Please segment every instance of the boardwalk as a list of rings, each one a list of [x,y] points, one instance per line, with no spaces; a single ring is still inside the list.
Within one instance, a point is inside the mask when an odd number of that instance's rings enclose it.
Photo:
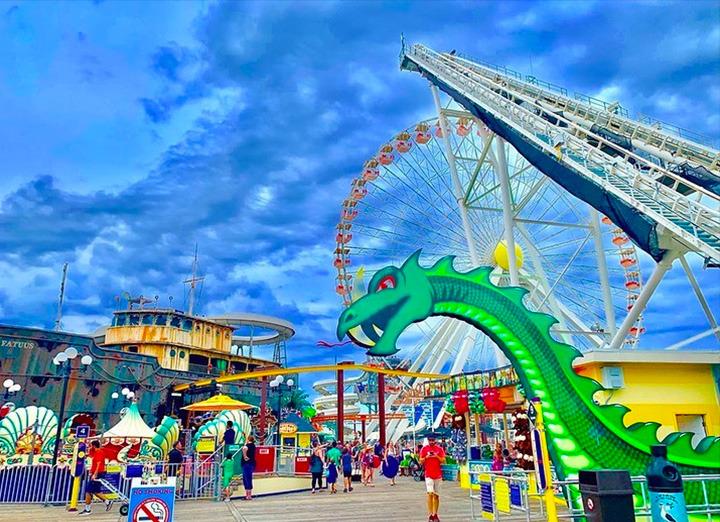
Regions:
[[[242,522],[268,522],[272,521],[297,522],[315,522],[345,520],[364,520],[408,522],[422,522],[427,521],[425,484],[407,479],[400,479],[396,487],[390,487],[388,482],[380,479],[375,489],[356,485],[352,493],[345,494],[340,491],[335,496],[325,492],[314,495],[308,493],[264,498],[249,502],[234,502]],[[448,482],[443,484],[440,513],[442,521],[466,521],[470,519],[469,493],[459,488],[456,482]]]
[[[241,522],[316,522],[346,520],[359,521],[372,520],[376,521],[419,522],[426,521],[424,484],[406,479],[400,479],[397,486],[391,487],[381,478],[375,488],[355,487],[353,493],[330,495],[327,491],[314,495],[307,492],[258,498],[250,502],[236,500],[230,503],[207,501],[186,501],[176,503],[176,522],[194,522],[223,520]],[[75,519],[76,515],[67,513],[63,508],[57,507],[44,508],[36,505],[0,505],[0,521],[64,522]],[[470,519],[468,492],[459,488],[457,483],[443,483],[440,514],[442,521],[466,521]],[[105,513],[102,506],[96,506],[92,516],[84,519],[94,522],[117,522],[126,519],[119,517],[116,506],[111,513]]]

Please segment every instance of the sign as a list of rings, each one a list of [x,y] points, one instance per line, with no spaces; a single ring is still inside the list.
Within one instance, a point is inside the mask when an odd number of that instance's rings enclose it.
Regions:
[[[469,461],[469,466],[470,482],[472,487],[476,487],[480,485],[480,478],[481,474],[490,471],[490,467],[491,467],[488,463],[480,461]]]
[[[508,480],[503,478],[496,478],[494,485],[495,489],[495,494],[496,506],[499,513],[510,513],[510,489]]]
[[[537,411],[535,407],[531,401],[527,410],[527,414],[532,424],[535,425],[537,416]]]
[[[159,485],[140,485],[140,479],[133,480],[133,485],[131,489],[129,502],[128,519],[129,522],[172,522],[173,516],[175,493],[174,477],[171,483]]]
[[[85,439],[89,437],[90,431],[90,426],[86,425],[80,425],[76,427],[76,437],[79,439]]]
[[[494,508],[493,491],[491,477],[488,473],[480,475],[480,495],[482,514],[483,519],[494,520]]]
[[[197,442],[195,449],[196,453],[213,453],[216,448],[216,442],[215,437],[200,437]]]
[[[119,465],[108,465],[106,468],[106,474],[101,478],[107,483],[117,490],[121,490],[121,483],[120,485],[122,467]],[[103,494],[108,495],[114,495],[114,498],[117,498],[117,494],[113,491],[103,485],[102,490]]]
[[[5,349],[19,349],[32,350],[37,348],[37,342],[30,340],[21,340],[3,337],[0,340],[0,348]]]
[[[522,508],[522,501],[520,485],[516,483],[510,484],[510,502],[512,507]]]
[[[538,478],[538,483],[540,491],[544,491],[547,489],[546,474],[546,468],[545,470],[546,462],[545,456],[543,453],[539,430],[533,428],[532,433],[532,443],[534,458],[535,456],[536,471]]]
[[[288,435],[295,434],[297,431],[297,425],[293,423],[284,422],[279,424],[279,433],[281,434]]]

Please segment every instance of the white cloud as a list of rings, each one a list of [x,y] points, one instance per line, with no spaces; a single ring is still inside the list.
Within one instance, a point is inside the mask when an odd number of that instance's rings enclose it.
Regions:
[[[62,320],[63,330],[75,333],[90,334],[99,328],[108,324],[108,317],[104,315],[69,315],[63,316]]]
[[[379,76],[377,72],[366,67],[354,63],[349,66],[348,80],[351,85],[356,85],[360,87],[362,91],[360,98],[361,104],[366,105],[386,95],[388,91],[386,84]]]
[[[623,87],[617,84],[611,84],[603,87],[598,91],[591,95],[594,97],[604,101],[611,102],[617,101],[621,100],[623,95],[624,91]]]

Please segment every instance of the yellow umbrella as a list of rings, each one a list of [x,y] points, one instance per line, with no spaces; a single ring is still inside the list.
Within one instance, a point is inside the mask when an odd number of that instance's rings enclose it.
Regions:
[[[232,398],[226,395],[219,394],[206,400],[202,401],[180,408],[189,411],[201,411],[199,412],[210,411],[237,410],[243,410],[255,408],[255,406]]]

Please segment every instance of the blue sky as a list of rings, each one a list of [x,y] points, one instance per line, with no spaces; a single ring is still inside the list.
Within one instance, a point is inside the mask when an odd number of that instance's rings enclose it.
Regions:
[[[24,2],[0,4],[0,119],[0,323],[52,326],[62,262],[70,263],[64,326],[73,331],[91,331],[107,321],[122,290],[183,301],[182,280],[189,274],[193,245],[198,242],[205,279],[201,312],[247,311],[282,316],[297,325],[298,337],[290,345],[291,363],[333,357],[314,348],[314,340],[331,337],[340,307],[335,294],[331,258],[340,203],[361,163],[399,130],[434,113],[427,85],[418,75],[398,71],[399,35],[444,51],[452,48],[609,101],[618,100],[634,114],[644,113],[715,138],[720,137],[720,14],[716,2],[577,2],[361,2]],[[660,347],[706,327],[681,270],[675,268],[648,311],[647,347]],[[717,280],[702,272],[698,275],[716,305],[720,299]],[[348,348],[339,355],[361,357],[361,353]],[[701,345],[716,349],[718,344],[706,339]]]

